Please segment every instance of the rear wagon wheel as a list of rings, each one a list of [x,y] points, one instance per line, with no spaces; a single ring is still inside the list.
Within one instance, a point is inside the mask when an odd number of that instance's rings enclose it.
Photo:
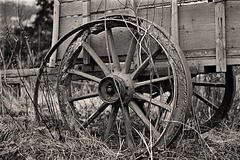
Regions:
[[[234,72],[232,66],[227,66],[227,72],[223,73],[214,73],[202,74],[196,75],[193,79],[193,104],[192,115],[189,120],[189,125],[193,125],[193,127],[202,133],[206,132],[218,125],[227,114],[231,107],[235,94],[236,87],[235,82],[235,77]],[[194,132],[196,131],[191,131]]]

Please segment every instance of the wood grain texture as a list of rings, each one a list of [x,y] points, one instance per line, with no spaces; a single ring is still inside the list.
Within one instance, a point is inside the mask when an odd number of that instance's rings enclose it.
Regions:
[[[206,49],[215,48],[215,31],[214,10],[214,5],[212,2],[211,4],[207,3],[203,3],[201,4],[197,4],[182,6],[179,7],[179,18],[180,46],[183,50],[187,50]]]
[[[60,38],[66,34],[70,31],[78,27],[79,26],[81,26],[83,22],[81,21],[83,20],[82,16],[78,16],[74,17],[64,17],[60,18],[60,22],[58,23],[60,23],[59,34],[59,38]],[[57,58],[58,60],[62,58],[68,46],[76,34],[75,34],[69,38],[65,41],[64,42],[64,43],[60,45],[58,49],[58,53]]]
[[[59,36],[59,22],[60,16],[59,18],[60,12],[60,4],[58,0],[54,0],[54,7],[53,20],[54,18],[53,25],[52,40],[52,46],[53,46],[57,43]],[[50,58],[49,63],[49,67],[55,67],[55,64],[57,56],[57,49]]]
[[[226,44],[227,48],[235,48],[240,47],[240,12],[240,1],[236,1],[234,2],[227,2],[226,5]]]
[[[226,24],[225,17],[225,2],[219,2],[215,3],[215,29],[216,47],[216,71],[219,72],[225,72],[227,71],[226,64],[226,43],[225,22]]]
[[[82,20],[83,22],[81,23],[85,24],[91,21],[90,12],[90,0],[84,0],[82,3],[82,8],[83,16]],[[90,64],[90,56],[84,48],[82,51],[83,63],[86,64]],[[90,39],[88,39],[88,43],[90,43]]]
[[[215,3],[195,3],[197,4],[185,5],[178,6],[178,14],[179,22],[178,28],[179,34],[179,43],[190,64],[193,59],[196,66],[199,61],[205,61],[199,65],[217,65],[213,58],[216,58],[216,52],[215,15]],[[228,0],[226,4],[226,53],[227,59],[226,64],[240,64],[239,54],[240,50],[240,29],[239,21],[240,23],[240,1],[232,0]],[[139,16],[147,19],[162,27],[169,32],[171,28],[171,7],[169,6],[163,7],[159,6],[154,8],[140,7],[137,14]],[[83,23],[83,16],[69,16],[60,18],[59,38]],[[131,38],[128,33],[123,33],[123,31],[118,33],[118,35],[114,35],[114,38],[118,39],[117,46],[118,55],[123,55],[127,53],[128,48],[120,46],[127,46],[121,41],[130,42]],[[106,53],[106,46],[101,42],[105,42],[103,34],[102,36],[98,37],[91,36],[91,43],[100,56],[104,56]],[[104,16],[104,12],[97,13],[95,12],[97,7],[103,7],[105,0],[92,0],[90,10],[92,12],[89,19],[93,20]],[[60,46],[59,50],[58,59],[62,59],[61,58],[71,40],[69,39]],[[125,9],[120,10],[115,8],[114,13],[124,14],[125,13],[129,13],[129,10]],[[153,1],[142,1],[142,6]],[[109,2],[108,7],[115,7],[116,4],[110,4]],[[136,7],[140,1],[134,0]],[[64,2],[63,4],[73,3],[74,2]],[[212,59],[207,63],[206,63],[208,59]],[[125,1],[121,0],[120,2],[125,3]],[[74,3],[80,3],[78,0]],[[94,7],[93,4],[97,4]]]
[[[92,0],[91,3],[91,13],[95,13],[112,10],[117,10],[126,8],[130,8],[132,9],[133,7],[130,2],[129,0]],[[146,7],[150,8],[158,6],[163,6],[170,5],[172,1],[173,0],[134,0],[135,7],[138,9]],[[183,0],[177,0],[179,4],[180,3],[186,3],[195,2],[198,0],[187,0],[181,1]]]
[[[177,0],[172,0],[172,4],[170,5],[172,5],[171,10],[172,10],[171,19],[171,35],[177,44],[179,43],[179,35],[178,24],[179,26],[178,21],[178,4]]]
[[[78,15],[82,15],[83,9],[82,1],[73,1],[69,3],[61,3],[61,8],[60,6],[61,10],[60,13],[60,17],[64,17]]]

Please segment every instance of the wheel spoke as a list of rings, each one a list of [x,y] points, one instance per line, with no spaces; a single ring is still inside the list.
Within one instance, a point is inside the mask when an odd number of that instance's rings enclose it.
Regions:
[[[152,58],[154,60],[157,56],[162,50],[163,49],[156,49],[152,54],[152,55],[145,59],[141,65],[131,74],[132,79],[136,79],[145,69],[149,64],[149,62]]]
[[[193,86],[203,86],[216,87],[226,87],[226,85],[222,83],[218,83],[204,82],[193,82]]]
[[[216,109],[217,111],[219,107],[214,104],[205,98],[203,97],[199,94],[195,92],[193,92],[193,95],[199,99],[210,107],[214,108],[212,109],[216,111]]]
[[[137,45],[137,41],[136,38],[138,37],[133,37],[131,41],[129,49],[127,55],[125,63],[125,66],[123,68],[123,73],[129,73],[130,67],[131,69],[131,64],[133,59],[134,53],[135,55]]]
[[[164,109],[168,111],[171,111],[171,106],[166,104],[159,101],[157,101],[151,98],[149,98],[139,93],[135,93],[133,96],[133,97],[144,101],[157,106]]]
[[[85,42],[83,42],[82,47],[84,47],[88,52],[94,60],[99,66],[101,68],[105,75],[111,74],[110,73],[110,71],[100,58],[97,54],[89,44]]]
[[[124,122],[126,131],[126,139],[128,147],[130,150],[134,150],[135,146],[134,139],[132,133],[132,129],[131,120],[129,112],[129,110],[128,106],[124,106],[126,105],[122,106],[122,110],[124,118]]]
[[[158,82],[168,80],[173,78],[173,76],[167,76],[163,77],[150,80],[148,80],[140,82],[136,82],[134,85],[135,89],[136,88],[146,85],[150,85],[149,84]]]
[[[106,33],[107,38],[106,36],[107,44],[106,42],[107,46],[107,50],[110,56],[111,54],[113,62],[113,67],[114,71],[118,72],[121,69],[120,66],[118,55],[116,50],[116,46],[114,40],[111,28],[107,28]]]
[[[104,140],[106,140],[110,135],[112,131],[113,126],[115,122],[115,120],[117,116],[119,108],[119,105],[112,105],[110,117],[109,116],[107,128],[104,135]]]
[[[129,104],[131,108],[138,116],[148,128],[148,129],[152,131],[155,139],[158,139],[160,136],[160,134],[157,130],[148,119],[139,107],[134,101],[131,101]]]
[[[80,97],[71,97],[69,98],[69,102],[72,102],[85,99],[92,98],[98,96],[99,96],[98,92],[93,92],[95,93],[91,93],[79,96]]]
[[[69,73],[80,76],[89,80],[91,80],[99,83],[101,80],[100,78],[96,77],[81,71],[73,69],[69,69],[68,72]]]
[[[85,128],[91,123],[96,119],[94,118],[96,118],[107,108],[109,104],[105,103],[103,103],[94,113],[90,115],[88,119],[81,125]]]

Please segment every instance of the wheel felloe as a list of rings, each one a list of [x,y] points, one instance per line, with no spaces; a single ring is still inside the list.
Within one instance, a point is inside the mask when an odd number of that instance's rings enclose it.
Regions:
[[[216,73],[200,74],[194,77],[193,80],[194,93],[193,100],[194,104],[192,110],[192,115],[188,123],[193,126],[194,130],[187,130],[187,134],[194,135],[195,130],[199,130],[200,133],[204,133],[210,130],[219,124],[222,120],[227,114],[232,104],[235,93],[236,88],[235,83],[235,77],[234,72],[231,66],[227,66],[227,72],[223,73]],[[195,127],[199,125],[199,128]]]

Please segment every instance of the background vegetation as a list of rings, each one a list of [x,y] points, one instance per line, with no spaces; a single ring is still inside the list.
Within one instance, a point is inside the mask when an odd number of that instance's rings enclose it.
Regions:
[[[23,4],[19,4],[8,1],[6,3],[0,2],[1,10],[1,20],[3,25],[1,27],[1,37],[0,41],[1,53],[1,60],[0,67],[1,69],[20,68],[28,68],[36,66],[44,55],[51,46],[52,25],[53,1],[38,0],[35,6],[26,6]]]

